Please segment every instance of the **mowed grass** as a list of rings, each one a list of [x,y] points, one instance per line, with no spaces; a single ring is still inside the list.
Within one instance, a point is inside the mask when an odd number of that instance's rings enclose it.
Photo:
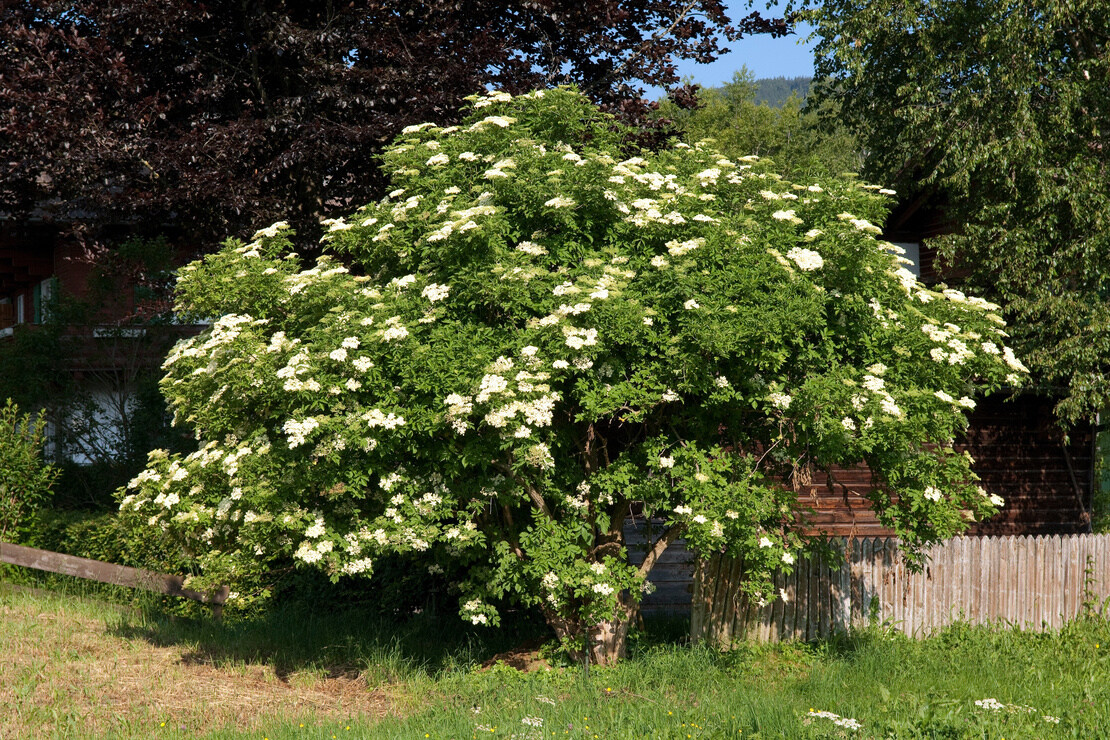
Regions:
[[[33,737],[286,738],[780,738],[1094,738],[1110,736],[1110,624],[1100,619],[1082,619],[1061,631],[1043,634],[957,625],[927,640],[912,641],[877,627],[815,644],[741,645],[726,653],[683,645],[681,624],[653,625],[635,641],[630,659],[615,668],[583,670],[551,658],[527,674],[503,665],[480,668],[493,655],[525,640],[524,632],[472,632],[453,619],[418,617],[398,626],[325,604],[290,607],[253,622],[180,619],[63,593],[0,588],[0,739]],[[844,727],[822,712],[858,721],[859,730]],[[975,702],[993,698],[1001,708],[978,707]]]

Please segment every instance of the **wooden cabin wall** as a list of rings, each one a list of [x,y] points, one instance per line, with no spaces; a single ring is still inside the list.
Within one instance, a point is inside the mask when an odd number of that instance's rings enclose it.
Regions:
[[[1067,446],[1052,412],[1052,400],[1025,395],[1008,399],[998,394],[982,400],[969,418],[969,428],[964,438],[957,442],[957,449],[968,451],[975,460],[973,467],[986,491],[1002,496],[1007,503],[996,517],[971,527],[968,534],[979,535],[1042,534],[1067,534],[1088,532],[1093,463],[1093,428],[1081,424],[1071,430]],[[880,524],[865,498],[871,482],[870,472],[863,466],[856,469],[832,471],[832,487],[821,473],[799,495],[799,504],[812,510],[807,532],[849,537],[889,537],[894,533]]]

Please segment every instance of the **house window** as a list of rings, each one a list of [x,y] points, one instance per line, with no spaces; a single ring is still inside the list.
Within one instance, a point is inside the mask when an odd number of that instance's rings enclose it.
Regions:
[[[25,322],[25,294],[20,294],[16,299],[16,307],[15,316],[17,325]]]
[[[49,319],[51,301],[54,291],[54,278],[49,278],[37,284],[34,288],[34,323],[39,324],[43,323]]]
[[[920,258],[920,242],[895,242],[895,244],[905,250],[904,258],[913,263],[904,266],[920,280],[921,275]]]

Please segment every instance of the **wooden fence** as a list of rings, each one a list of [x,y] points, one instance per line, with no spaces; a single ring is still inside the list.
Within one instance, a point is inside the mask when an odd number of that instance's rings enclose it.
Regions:
[[[44,550],[0,542],[0,562],[122,586],[148,590],[189,599],[210,605],[216,618],[221,617],[223,605],[228,597],[228,588],[224,586],[213,594],[207,594],[184,588],[182,576],[161,574],[141,569],[113,564]]]
[[[931,548],[926,566],[917,573],[907,567],[894,539],[855,539],[838,541],[843,564],[800,559],[791,575],[775,574],[775,590],[786,595],[761,608],[749,603],[738,591],[743,564],[720,556],[698,563],[692,579],[691,638],[726,645],[734,639],[773,641],[785,639],[813,639],[878,620],[912,636],[921,636],[961,618],[972,623],[1004,622],[1032,629],[1057,628],[1080,613],[1085,601],[1101,609],[1110,597],[1110,535],[959,537]]]

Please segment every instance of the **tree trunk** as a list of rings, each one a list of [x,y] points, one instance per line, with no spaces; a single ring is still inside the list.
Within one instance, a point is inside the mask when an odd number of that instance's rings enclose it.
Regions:
[[[572,660],[578,663],[587,663],[591,665],[608,666],[616,664],[619,660],[627,656],[627,641],[629,630],[639,611],[639,604],[630,597],[622,595],[616,614],[609,620],[605,620],[597,624],[589,625],[577,620],[566,619],[548,608],[544,610],[546,620],[567,649]]]
[[[587,642],[589,649],[589,660],[591,664],[605,666],[612,665],[627,656],[627,639],[629,630],[634,618],[635,614],[622,609],[619,618],[611,621],[605,621],[588,629],[587,634]]]

